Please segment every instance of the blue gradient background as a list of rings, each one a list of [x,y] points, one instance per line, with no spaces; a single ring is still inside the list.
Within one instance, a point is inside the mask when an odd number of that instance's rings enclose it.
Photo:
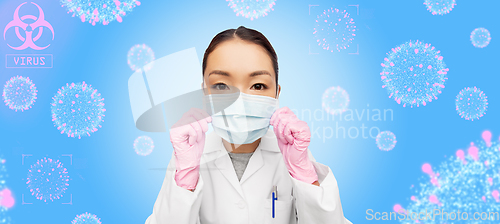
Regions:
[[[143,223],[150,214],[164,178],[165,170],[172,152],[168,133],[144,133],[135,128],[128,98],[127,81],[132,72],[127,64],[126,55],[132,45],[145,43],[153,49],[157,58],[195,46],[201,63],[205,49],[215,34],[229,28],[236,28],[241,25],[261,31],[272,43],[279,57],[281,93],[279,104],[300,111],[321,109],[321,97],[325,89],[331,86],[342,86],[350,95],[350,108],[354,110],[391,109],[395,112],[393,120],[379,121],[366,120],[340,121],[339,125],[347,128],[364,126],[394,131],[398,141],[395,149],[389,152],[379,151],[373,138],[332,138],[324,140],[313,136],[310,148],[318,161],[329,166],[337,179],[345,216],[354,223],[377,223],[366,219],[366,209],[391,212],[395,202],[406,206],[412,193],[410,186],[423,176],[421,165],[427,162],[435,166],[458,149],[464,148],[472,141],[480,140],[482,130],[491,130],[496,141],[500,133],[500,97],[498,63],[500,19],[497,11],[500,2],[481,0],[471,1],[459,0],[452,13],[442,16],[434,16],[426,10],[422,0],[410,1],[375,1],[369,0],[347,1],[276,1],[275,10],[267,16],[253,21],[235,15],[225,1],[144,1],[123,19],[123,23],[113,22],[106,26],[83,23],[67,14],[57,1],[37,0],[55,31],[55,38],[50,47],[40,52],[25,51],[17,52],[9,48],[3,38],[0,42],[0,83],[4,84],[10,77],[17,75],[30,76],[38,90],[38,98],[32,108],[23,112],[16,112],[0,104],[0,152],[7,160],[8,177],[7,186],[11,188],[17,203],[8,213],[14,223],[70,223],[77,214],[88,212],[98,215],[103,223]],[[419,108],[405,108],[390,99],[380,80],[381,64],[387,52],[406,41],[419,39],[439,49],[449,70],[446,85],[439,99]],[[90,84],[100,92],[105,99],[106,116],[101,128],[90,137],[70,138],[59,133],[51,121],[50,103],[55,92],[66,83],[83,81]],[[349,7],[358,29],[355,43],[359,45],[359,55],[328,52],[315,47],[312,33],[316,16],[329,6],[342,7],[348,5],[359,5],[359,15]],[[72,154],[73,164],[69,166],[68,157],[61,157],[71,175],[70,188],[64,198],[53,203],[40,203],[28,194],[25,180],[30,163],[45,156],[56,158],[62,154]],[[455,97],[461,89],[468,86],[478,86],[488,97],[488,109],[485,116],[473,122],[460,118],[455,111]],[[5,69],[4,54],[33,53],[53,54],[54,66],[50,69]],[[153,138],[156,147],[151,155],[142,157],[135,154],[132,145],[135,138],[146,134]],[[492,42],[484,49],[474,48],[469,39],[470,32],[477,27],[484,27],[491,32]],[[2,30],[12,17],[15,8],[24,1],[2,0],[0,4],[0,26]],[[335,129],[336,122],[307,119],[310,126]],[[22,154],[32,154],[28,164],[22,165]],[[62,205],[72,193],[72,205]],[[22,193],[27,201],[36,203],[22,205]],[[201,82],[201,78],[191,82]]]

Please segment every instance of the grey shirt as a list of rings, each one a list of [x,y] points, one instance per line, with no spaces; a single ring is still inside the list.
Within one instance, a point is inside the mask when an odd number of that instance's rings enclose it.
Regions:
[[[249,153],[236,153],[228,152],[229,156],[231,159],[239,181],[241,178],[246,168],[249,161],[249,160],[253,154],[253,152]]]

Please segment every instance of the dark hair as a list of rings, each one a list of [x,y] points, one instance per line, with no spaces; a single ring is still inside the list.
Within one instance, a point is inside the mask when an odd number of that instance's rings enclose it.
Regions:
[[[204,55],[202,67],[202,76],[204,76],[205,71],[207,64],[207,59],[209,54],[220,44],[224,42],[235,38],[239,38],[243,40],[248,41],[261,46],[266,50],[268,54],[271,59],[275,73],[276,87],[278,87],[278,62],[277,55],[273,48],[271,44],[268,40],[263,34],[256,30],[247,28],[243,26],[240,26],[236,29],[228,29],[217,34],[212,40],[206,50]]]

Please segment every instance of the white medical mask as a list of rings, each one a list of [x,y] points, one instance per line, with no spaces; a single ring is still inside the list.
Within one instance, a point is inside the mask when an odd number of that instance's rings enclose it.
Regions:
[[[270,119],[274,112],[278,109],[279,101],[274,98],[266,96],[246,94],[241,92],[227,94],[213,94],[205,96],[205,104],[207,111],[212,116],[212,123],[215,133],[227,141],[234,144],[248,144],[253,142],[265,135],[268,130],[270,123]]]

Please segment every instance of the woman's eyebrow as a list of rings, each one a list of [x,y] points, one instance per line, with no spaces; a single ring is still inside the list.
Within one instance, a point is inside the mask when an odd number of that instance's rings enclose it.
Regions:
[[[264,70],[259,70],[261,71],[256,71],[251,73],[250,76],[251,77],[257,76],[260,75],[267,75],[271,76],[271,75],[268,71]]]
[[[261,75],[267,75],[271,76],[271,75],[268,71],[264,70],[260,70],[260,71],[251,72],[250,77],[253,77]],[[221,70],[213,70],[207,75],[209,76],[213,74],[221,75],[230,77],[229,73],[226,72]]]
[[[213,74],[221,75],[226,76],[230,77],[228,76],[230,76],[229,73],[228,73],[224,71],[218,70],[214,70],[212,71],[207,75],[209,76]]]

